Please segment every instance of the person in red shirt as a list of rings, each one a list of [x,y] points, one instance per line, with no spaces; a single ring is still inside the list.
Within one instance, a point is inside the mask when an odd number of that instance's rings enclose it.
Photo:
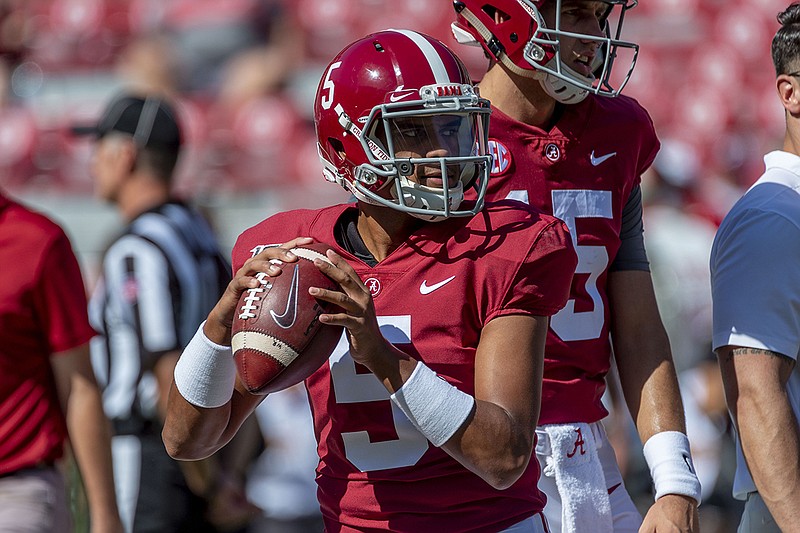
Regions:
[[[548,334],[536,455],[545,470],[538,487],[548,495],[546,514],[554,531],[695,531],[701,489],[691,461],[681,399],[667,334],[660,318],[643,241],[640,175],[650,166],[660,146],[649,115],[635,100],[618,94],[634,67],[637,45],[620,40],[620,29],[626,11],[637,3],[629,0],[455,0],[454,36],[462,43],[483,46],[491,64],[480,83],[481,94],[493,103],[489,148],[495,157],[486,200],[515,199],[563,219],[570,230],[579,260],[568,304],[552,318]],[[655,485],[656,501],[643,521],[625,488],[613,450],[601,422],[608,414],[602,400],[611,363],[612,347],[628,409],[634,418]]]
[[[347,333],[325,363],[305,381],[311,403],[320,459],[317,471],[318,496],[327,532],[356,531],[545,532],[542,495],[535,488],[539,465],[530,460],[538,412],[540,376],[548,318],[564,305],[577,260],[564,223],[513,201],[482,205],[491,162],[486,150],[489,103],[476,94],[462,62],[439,41],[412,31],[388,30],[367,36],[346,47],[328,66],[316,94],[315,119],[325,178],[351,190],[358,202],[314,210],[298,210],[274,215],[241,234],[233,250],[234,279],[177,363],[163,436],[169,454],[182,459],[201,459],[225,444],[264,397],[247,393],[237,378],[231,355],[231,324],[241,292],[259,286],[254,274],[283,275],[271,258],[289,265],[299,259],[287,250],[314,240],[331,246],[314,264],[341,286],[339,292],[311,288],[312,296],[339,304],[345,312],[320,315],[321,323],[345,326]],[[475,191],[475,201],[461,201],[465,190]]]
[[[89,359],[89,341],[95,334],[88,322],[86,297],[79,266],[66,235],[56,223],[7,197],[0,191],[0,357],[0,512],[0,531],[19,530],[46,533],[71,530],[71,519],[65,483],[56,464],[63,456],[65,440],[69,439],[87,493],[92,533],[122,531],[115,498],[110,452],[109,424],[103,413],[101,399]]]

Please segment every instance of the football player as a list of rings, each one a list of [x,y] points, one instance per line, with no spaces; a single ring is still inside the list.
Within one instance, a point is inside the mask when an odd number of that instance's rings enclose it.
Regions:
[[[659,145],[650,116],[635,100],[618,94],[633,71],[638,45],[619,39],[624,16],[637,0],[456,0],[453,33],[461,43],[481,45],[490,61],[489,69],[480,83],[481,94],[492,102],[493,112],[489,146],[494,158],[486,199],[517,199],[565,220],[580,258],[568,304],[552,318],[547,343],[537,456],[545,471],[539,486],[548,496],[546,515],[554,531],[639,531],[643,521],[627,492],[601,420],[609,414],[601,401],[613,349],[626,402],[637,427],[655,486],[655,502],[645,517],[643,531],[694,531],[701,489],[691,461],[682,408],[669,342],[658,311],[643,242],[640,176],[655,158]]]
[[[315,119],[324,176],[353,192],[357,203],[278,214],[243,232],[232,251],[235,275],[227,291],[183,354],[177,367],[163,437],[170,454],[183,459],[203,458],[225,444],[263,397],[248,394],[236,377],[230,354],[230,328],[241,292],[256,286],[255,272],[282,275],[274,259],[290,264],[298,259],[287,250],[311,239],[329,244],[328,263],[316,259],[315,264],[341,286],[339,292],[310,288],[312,295],[341,306],[344,312],[320,315],[320,322],[346,327],[346,334],[326,363],[306,380],[318,443],[318,495],[327,531],[547,531],[541,512],[545,502],[535,485],[540,470],[531,457],[538,414],[541,370],[548,318],[565,304],[577,259],[564,223],[514,201],[482,206],[491,160],[487,153],[488,102],[478,96],[461,61],[439,41],[412,31],[386,30],[366,37],[346,47],[326,68],[315,99]],[[463,201],[464,191],[471,191],[474,200]],[[263,246],[284,241],[282,248]]]

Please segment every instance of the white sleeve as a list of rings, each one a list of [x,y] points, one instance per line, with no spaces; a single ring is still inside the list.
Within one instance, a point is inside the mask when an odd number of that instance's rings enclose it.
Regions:
[[[113,292],[120,306],[126,309],[125,315],[141,340],[141,349],[148,353],[160,353],[166,351],[179,349],[174,303],[177,297],[175,293],[177,286],[170,282],[170,266],[164,253],[156,244],[140,236],[129,234],[118,240],[107,252],[105,260],[105,273],[109,290]]]
[[[728,345],[742,346],[770,350],[796,359],[800,348],[800,229],[793,221],[773,212],[755,209],[742,211],[731,224],[722,224],[715,240],[711,258],[711,275],[713,306],[713,349]]]

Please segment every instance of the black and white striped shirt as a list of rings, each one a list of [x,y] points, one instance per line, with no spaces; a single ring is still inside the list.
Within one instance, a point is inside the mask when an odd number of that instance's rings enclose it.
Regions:
[[[159,357],[166,353],[182,349],[189,341],[211,308],[215,305],[230,279],[230,268],[207,221],[197,212],[178,202],[170,202],[139,215],[110,246],[104,256],[101,275],[90,302],[90,318],[99,335],[92,341],[92,361],[98,381],[104,390],[103,399],[106,413],[117,426],[135,427],[137,423],[157,419],[158,385],[152,372]]]

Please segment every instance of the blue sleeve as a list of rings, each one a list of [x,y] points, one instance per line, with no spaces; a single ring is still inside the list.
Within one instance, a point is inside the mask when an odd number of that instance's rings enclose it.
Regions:
[[[773,212],[756,209],[741,210],[733,224],[723,224],[717,234],[711,256],[711,274],[713,309],[713,349],[728,345],[749,347],[769,350],[797,359],[800,348],[800,239],[800,229],[795,222]]]

